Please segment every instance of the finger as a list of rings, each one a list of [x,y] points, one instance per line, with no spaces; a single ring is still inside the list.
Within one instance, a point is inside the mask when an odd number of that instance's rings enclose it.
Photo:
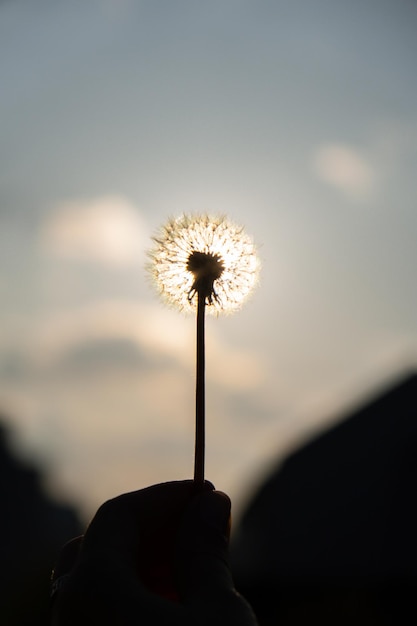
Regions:
[[[230,530],[230,522],[231,502],[227,495],[221,492],[214,491],[202,493],[193,500],[184,516],[179,535],[177,555],[179,582],[181,591],[185,598],[194,598],[207,595],[211,597],[213,593],[221,589],[233,589],[233,584],[228,563],[228,541]]]
[[[201,626],[216,624],[220,626],[232,624],[243,626],[256,626],[256,619],[250,606],[246,601],[235,589],[229,565],[229,540],[231,521],[231,502],[226,494],[216,491],[202,493],[194,499],[184,517],[180,531],[177,552],[177,562],[178,587],[184,603],[199,617],[198,622]]]

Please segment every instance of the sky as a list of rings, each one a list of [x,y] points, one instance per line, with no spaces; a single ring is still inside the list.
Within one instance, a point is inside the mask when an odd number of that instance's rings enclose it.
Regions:
[[[144,268],[152,236],[169,217],[187,213],[224,214],[245,228],[257,244],[262,266],[259,284],[250,301],[235,315],[207,319],[207,477],[231,496],[238,513],[268,469],[292,449],[417,364],[417,245],[417,78],[417,4],[412,0],[236,0],[190,1],[76,0],[72,2],[4,0],[0,3],[0,408],[19,454],[36,459],[46,471],[46,484],[56,497],[74,502],[87,519],[104,499],[157,482],[193,476],[195,320],[162,304]]]

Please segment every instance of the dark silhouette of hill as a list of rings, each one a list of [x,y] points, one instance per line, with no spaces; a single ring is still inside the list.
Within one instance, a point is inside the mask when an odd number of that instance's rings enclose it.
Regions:
[[[377,397],[288,457],[264,483],[246,510],[237,529],[232,549],[232,561],[237,587],[253,605],[262,626],[313,625],[351,626],[394,625],[416,623],[417,612],[417,375],[411,375]]]
[[[0,420],[0,498],[1,502],[0,525],[0,624],[6,626],[44,626],[49,623],[48,609],[49,601],[49,581],[52,568],[60,548],[68,539],[81,533],[81,525],[75,512],[70,508],[52,501],[42,488],[41,475],[39,470],[17,458],[9,445],[6,427],[2,425]]]

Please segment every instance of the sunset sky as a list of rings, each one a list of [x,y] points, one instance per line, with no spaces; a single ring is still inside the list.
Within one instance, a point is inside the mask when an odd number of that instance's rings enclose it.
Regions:
[[[159,481],[191,477],[193,468],[194,404],[194,319],[161,304],[144,270],[151,235],[170,215],[199,212],[225,214],[245,227],[257,243],[262,263],[261,281],[251,300],[236,315],[207,320],[207,477],[230,494],[238,510],[269,466],[294,446],[417,363],[417,79],[417,5],[414,0],[216,0],[209,2],[186,0],[100,0],[61,2],[49,0],[3,0],[0,4],[0,410],[11,427],[16,448],[45,467],[54,493],[77,504],[86,517],[106,498]]]

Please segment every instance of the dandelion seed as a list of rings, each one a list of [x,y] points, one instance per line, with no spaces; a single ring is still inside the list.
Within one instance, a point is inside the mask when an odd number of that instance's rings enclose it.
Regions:
[[[153,239],[154,245],[149,254],[151,261],[149,268],[161,295],[168,304],[175,305],[186,311],[195,311],[197,307],[197,293],[203,291],[209,314],[229,313],[239,309],[253,289],[257,281],[259,270],[259,263],[255,247],[250,237],[244,232],[242,227],[235,225],[224,217],[211,217],[207,215],[184,215],[176,219],[170,219],[162,228],[159,234]]]
[[[224,217],[212,217],[208,215],[183,215],[176,219],[170,219],[162,228],[159,234],[153,238],[154,246],[149,252],[150,262],[148,267],[163,298],[169,304],[178,306],[181,310],[197,312],[197,364],[196,387],[196,433],[194,479],[196,483],[204,483],[205,413],[205,309],[214,314],[232,312],[239,308],[251,292],[257,281],[259,270],[259,262],[253,242],[243,229],[229,221]]]

